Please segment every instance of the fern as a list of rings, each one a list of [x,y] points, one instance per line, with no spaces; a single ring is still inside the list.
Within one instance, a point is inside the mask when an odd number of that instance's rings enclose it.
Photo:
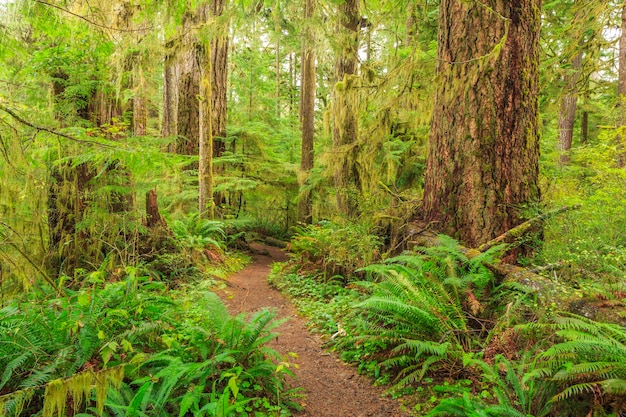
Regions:
[[[392,347],[389,358],[380,363],[383,367],[399,369],[397,383],[400,387],[420,380],[426,373],[442,369],[461,371],[464,353],[475,351],[480,345],[480,340],[474,336],[472,328],[468,324],[470,317],[475,321],[475,307],[468,300],[474,299],[474,305],[479,303],[472,291],[485,289],[493,280],[491,273],[481,264],[488,259],[492,260],[501,248],[497,248],[470,260],[460,249],[457,242],[450,238],[441,236],[443,246],[434,248],[421,248],[418,254],[397,256],[382,264],[374,264],[361,269],[379,283],[367,283],[363,287],[372,294],[354,307],[365,313],[362,319],[354,320],[355,324],[363,328],[369,339],[383,340]]]
[[[550,369],[547,373],[555,380],[565,385],[561,392],[553,398],[557,401],[562,400],[584,393],[589,393],[599,388],[606,394],[621,396],[626,395],[626,331],[623,327],[607,323],[596,322],[587,318],[571,314],[563,313],[556,317],[553,323],[528,325],[522,327],[552,332],[562,340],[553,345],[542,354],[538,358],[544,368]]]
[[[469,392],[464,392],[462,397],[454,396],[443,399],[435,408],[428,413],[426,417],[443,416],[478,416],[501,417],[544,417],[551,414],[553,407],[550,398],[555,389],[555,385],[551,381],[528,379],[526,372],[527,366],[523,360],[516,368],[512,362],[499,355],[495,359],[495,363],[491,365],[479,359],[471,358],[466,362],[467,366],[476,368],[482,372],[484,381],[491,386],[494,394],[495,404],[491,404],[477,396],[470,396]]]
[[[224,224],[219,221],[215,221],[204,219],[198,213],[194,213],[184,220],[178,220],[172,223],[172,230],[177,238],[186,245],[190,247],[196,247],[200,248],[211,245],[221,249],[225,247],[226,234],[224,230]]]

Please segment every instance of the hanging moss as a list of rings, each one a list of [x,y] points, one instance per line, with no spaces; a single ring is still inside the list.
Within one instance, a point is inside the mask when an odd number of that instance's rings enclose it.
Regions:
[[[110,388],[119,389],[124,377],[124,365],[118,366],[96,372],[89,370],[76,374],[68,378],[54,380],[45,385],[43,402],[42,417],[62,417],[66,415],[66,410],[69,398],[71,397],[73,412],[80,410],[84,403],[88,403],[95,389],[96,405],[99,415],[103,414],[107,392]],[[6,395],[0,396],[0,417],[10,416],[18,417],[24,409],[24,405],[32,399],[36,391],[44,387],[40,386],[16,391]]]
[[[28,403],[33,396],[35,389],[33,388],[29,388],[27,389],[19,390],[7,395],[0,396],[0,417],[11,416],[19,416],[23,410],[26,403]]]
[[[120,386],[124,375],[124,366],[118,366],[116,367],[96,372],[90,370],[82,372],[66,379],[58,379],[48,383],[45,390],[42,417],[64,417],[68,398],[72,397],[74,412],[82,407],[83,401],[88,402],[92,392],[95,388],[96,394],[96,406],[99,414],[102,415],[107,392],[110,387],[117,388]]]

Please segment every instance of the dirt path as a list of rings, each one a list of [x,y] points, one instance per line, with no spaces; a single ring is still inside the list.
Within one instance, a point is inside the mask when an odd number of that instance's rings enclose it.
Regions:
[[[252,312],[264,307],[272,307],[278,310],[279,318],[290,317],[278,330],[280,336],[270,345],[282,355],[292,352],[298,355],[297,359],[290,358],[290,362],[296,362],[300,367],[294,370],[297,379],[296,384],[304,388],[307,398],[303,401],[304,410],[297,415],[308,417],[405,417],[410,415],[401,410],[398,402],[388,398],[381,398],[382,390],[373,386],[370,380],[358,374],[354,368],[343,363],[336,355],[327,353],[321,346],[322,341],[306,329],[305,320],[299,316],[294,308],[279,292],[268,285],[266,279],[273,262],[286,260],[286,256],[278,248],[264,247],[256,247],[268,255],[255,254],[251,265],[228,279],[231,285],[221,294],[231,313]]]

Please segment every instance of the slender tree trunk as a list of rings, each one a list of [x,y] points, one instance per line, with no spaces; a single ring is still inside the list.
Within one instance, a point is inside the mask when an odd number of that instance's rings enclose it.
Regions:
[[[281,67],[280,44],[280,40],[282,36],[281,29],[281,16],[279,12],[280,5],[278,0],[276,0],[273,11],[274,25],[275,47],[275,79],[276,85],[275,89],[276,107],[276,116],[279,120],[281,116]]]
[[[586,144],[588,141],[588,112],[584,111],[582,115],[581,126],[581,144]]]
[[[226,4],[226,0],[212,0],[210,4],[209,16],[217,23],[217,34],[211,41],[212,75],[211,79],[212,85],[212,111],[213,115],[212,128],[213,139],[214,143],[213,152],[214,157],[218,157],[222,155],[225,150],[227,106],[228,55],[229,47],[228,29],[229,24],[224,15]]]
[[[626,1],[622,7],[621,24],[621,34],[619,42],[618,95],[618,105],[620,110],[618,124],[621,127],[626,125]],[[617,166],[623,169],[626,165],[626,156],[624,153],[624,134],[618,134],[617,139],[617,147],[618,151],[617,160]]]
[[[214,216],[213,187],[213,132],[212,91],[211,80],[213,72],[211,62],[211,46],[198,45],[197,50],[199,64],[201,71],[201,77],[199,103],[199,121],[200,125],[199,158],[199,211],[202,216],[212,220]]]
[[[335,88],[333,94],[333,150],[336,158],[334,172],[334,184],[336,188],[336,200],[338,211],[343,214],[353,216],[357,213],[358,199],[361,187],[355,167],[356,143],[358,139],[358,92],[356,88],[358,83],[357,75],[359,40],[359,25],[360,21],[359,6],[359,0],[347,0],[340,5],[341,21],[338,27],[338,35],[342,48],[338,53],[335,66]]]
[[[133,136],[145,136],[147,132],[148,113],[147,106],[148,104],[146,94],[146,83],[142,68],[141,62],[136,62],[136,67],[134,70],[134,86],[133,109],[133,118],[132,120]]]
[[[165,57],[164,68],[163,102],[162,137],[176,137],[178,133],[178,102],[179,98],[178,91],[178,69],[175,52],[170,49]],[[170,150],[175,152],[175,149]]]
[[[423,216],[425,221],[432,222],[439,231],[456,237],[470,247],[476,247],[522,222],[521,208],[538,202],[540,196],[538,177],[539,141],[538,136],[538,74],[541,0],[491,0],[487,8],[483,3],[460,0],[442,0],[439,7],[438,80],[432,121],[424,189]]]
[[[315,5],[314,0],[305,0],[305,5],[304,16],[307,27],[302,44],[302,71],[301,116],[302,135],[301,156],[301,168],[302,174],[301,187],[299,195],[298,210],[298,218],[301,223],[311,224],[312,220],[312,200],[311,191],[308,185],[310,172],[314,164],[314,131],[316,76],[315,53],[315,40],[314,33],[310,25],[313,16]]]
[[[404,42],[404,46],[409,46],[413,44],[417,33],[417,1],[411,1],[407,7],[408,13],[406,20],[405,37]]]
[[[566,75],[564,89],[561,100],[561,106],[558,120],[559,138],[558,146],[560,153],[559,163],[562,165],[568,164],[570,159],[569,154],[572,144],[573,136],[573,132],[578,95],[578,88],[577,84],[582,66],[582,52],[578,52],[572,61],[571,67],[571,71]]]

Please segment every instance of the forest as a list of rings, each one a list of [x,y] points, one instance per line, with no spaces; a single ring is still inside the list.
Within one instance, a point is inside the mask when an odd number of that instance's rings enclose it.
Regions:
[[[0,0],[0,416],[151,416],[350,417],[355,416],[590,417],[626,416],[626,2],[609,0]],[[380,389],[399,411],[383,413],[350,403],[330,405],[326,413],[314,412],[316,397],[300,384],[310,360],[293,349],[277,349],[285,324],[301,318],[326,358]],[[271,303],[237,311],[255,292],[233,278],[256,266],[247,276],[282,294],[297,314]]]

